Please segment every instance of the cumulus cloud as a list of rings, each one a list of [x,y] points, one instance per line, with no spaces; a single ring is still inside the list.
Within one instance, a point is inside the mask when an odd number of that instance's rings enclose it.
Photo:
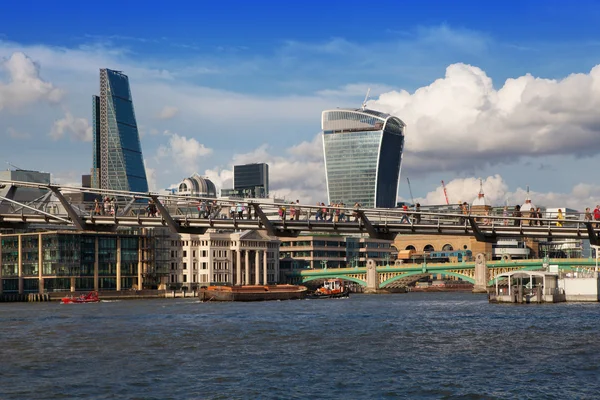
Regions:
[[[165,106],[160,112],[158,115],[159,120],[160,119],[164,119],[164,120],[173,118],[179,111],[177,107],[171,106]]]
[[[93,130],[86,118],[75,118],[69,111],[65,111],[65,117],[55,121],[49,135],[54,140],[58,140],[63,138],[66,134],[70,134],[72,140],[87,142],[91,142],[93,138]]]
[[[0,69],[6,71],[8,75],[8,83],[0,82],[0,110],[6,108],[12,110],[17,110],[23,106],[39,101],[47,101],[51,103],[56,103],[60,101],[64,93],[52,84],[41,79],[39,66],[25,54],[21,52],[14,52],[9,58],[0,63]]]
[[[288,149],[282,153],[278,153],[265,144],[247,153],[240,153],[233,156],[228,168],[206,170],[205,175],[211,179],[219,188],[231,188],[233,183],[233,170],[229,168],[234,165],[266,162],[269,166],[269,176],[270,196],[282,199],[297,200],[304,204],[310,204],[318,201],[327,202],[325,175],[322,152],[322,143],[318,134],[312,141],[301,143]]]
[[[168,145],[162,145],[158,148],[157,155],[158,158],[168,158],[181,168],[186,173],[191,174],[199,169],[199,165],[201,164],[201,158],[211,154],[213,150],[200,143],[194,138],[190,138],[168,131],[164,131],[164,135],[169,137]]]
[[[481,179],[484,196],[490,204],[496,206],[507,205],[522,205],[528,197],[534,205],[552,208],[569,208],[581,211],[588,207],[594,208],[600,201],[600,185],[579,183],[573,186],[569,192],[545,192],[520,188],[510,192],[508,185],[502,176],[498,174]],[[466,178],[455,179],[446,183],[447,190],[450,204],[466,201],[469,205],[476,199],[481,187],[479,178],[470,177]],[[423,197],[414,199],[422,204],[433,205],[446,204],[441,184],[435,190],[428,193]]]
[[[514,161],[522,156],[539,156],[568,154],[591,155],[600,153],[600,115],[597,111],[600,105],[600,66],[596,66],[587,74],[573,74],[561,80],[540,79],[529,74],[513,79],[508,79],[500,89],[495,90],[491,78],[479,68],[461,63],[448,66],[444,77],[411,93],[403,90],[381,94],[377,100],[370,101],[368,106],[400,117],[407,125],[404,165],[412,171],[471,170],[474,165],[490,164]]]
[[[146,176],[148,184],[148,190],[151,192],[156,192],[158,191],[158,187],[156,179],[156,170],[153,168],[148,167],[147,163],[148,162],[144,161],[144,165],[146,173]]]

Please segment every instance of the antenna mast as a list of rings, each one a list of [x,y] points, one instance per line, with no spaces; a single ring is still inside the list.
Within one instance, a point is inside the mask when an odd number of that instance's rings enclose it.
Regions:
[[[367,101],[369,100],[370,88],[368,88],[367,93],[364,100],[362,104],[362,110],[364,110],[366,109]]]

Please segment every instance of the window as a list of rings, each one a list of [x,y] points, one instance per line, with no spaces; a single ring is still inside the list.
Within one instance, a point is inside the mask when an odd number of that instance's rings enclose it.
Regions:
[[[193,249],[192,256],[193,257],[195,258],[196,256],[196,251],[194,250]]]
[[[183,269],[186,270],[187,270],[187,264],[185,261],[183,264]]]
[[[187,252],[185,249],[183,252],[183,257],[187,257]]]
[[[183,282],[186,283],[187,281],[187,275],[183,275]]]

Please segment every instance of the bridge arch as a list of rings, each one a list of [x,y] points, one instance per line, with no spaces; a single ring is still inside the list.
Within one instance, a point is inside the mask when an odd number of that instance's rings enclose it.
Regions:
[[[357,278],[351,277],[344,275],[333,275],[329,276],[319,276],[311,277],[313,276],[307,277],[302,277],[302,283],[311,282],[309,281],[324,279],[334,279],[336,278],[360,284],[362,286],[366,286],[366,281],[361,280]]]
[[[396,281],[413,276],[421,276],[425,273],[422,271],[413,271],[398,275],[394,277],[380,283],[378,288],[384,288],[388,285]],[[446,271],[434,272],[437,274],[456,277],[460,279],[474,284],[475,280],[472,278],[462,274],[454,272]],[[420,277],[416,279],[417,281]]]
[[[453,251],[454,249],[452,245],[448,243],[446,244],[442,247],[442,251],[449,252],[449,251]]]
[[[433,245],[429,244],[428,244],[424,246],[423,251],[426,252],[431,252],[435,251],[435,249]]]

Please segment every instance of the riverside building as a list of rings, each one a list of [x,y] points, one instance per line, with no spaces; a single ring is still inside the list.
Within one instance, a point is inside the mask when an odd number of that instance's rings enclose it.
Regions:
[[[138,129],[127,75],[121,72],[108,69],[100,69],[100,96],[93,96],[93,154],[92,187],[104,189],[140,192],[148,192],[148,186],[141,148]]]
[[[143,229],[139,231],[129,230],[116,233],[104,233],[61,231],[5,234],[0,234],[0,293],[15,293],[22,294],[58,291],[125,290],[152,287],[157,288],[167,274],[165,252],[160,247],[164,241],[160,236],[160,230],[148,232]]]
[[[399,118],[363,107],[359,109],[339,109],[322,111],[322,132],[328,196],[329,203],[342,203],[351,205],[357,202],[366,208],[382,207],[391,208],[395,206],[399,182],[404,142],[405,125]]]
[[[261,285],[277,283],[279,278],[279,240],[270,237],[259,231],[246,231],[242,232],[208,232],[204,234],[173,234],[170,238],[170,257],[169,286],[174,289],[185,288],[191,290],[198,287],[212,285]]]
[[[395,260],[394,248],[390,246],[393,242],[389,240],[374,239],[367,237],[339,236],[328,235],[309,235],[294,237],[281,237],[280,254],[281,269],[314,268],[341,268],[362,266],[366,264],[367,259],[372,259],[378,265],[386,265]]]

